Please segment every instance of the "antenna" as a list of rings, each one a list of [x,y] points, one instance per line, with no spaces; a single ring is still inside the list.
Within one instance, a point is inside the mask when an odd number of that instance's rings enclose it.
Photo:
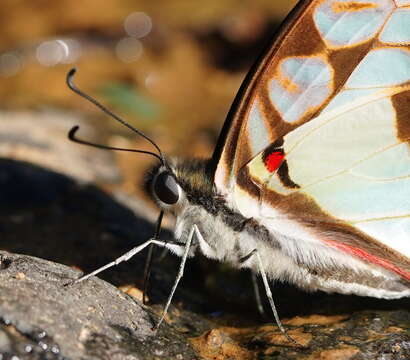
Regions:
[[[154,156],[158,158],[163,165],[165,162],[165,158],[160,148],[155,142],[142,132],[131,125],[109,110],[103,105],[95,99],[81,90],[74,84],[73,79],[76,72],[76,68],[72,68],[67,74],[66,81],[68,87],[74,92],[90,102],[99,108],[105,113],[117,121],[142,137],[152,144],[158,152],[160,154],[158,155],[152,152],[140,150],[135,150],[118,148],[101,145],[92,143],[76,138],[75,135],[79,128],[78,126],[74,126],[70,131],[68,135],[69,139],[75,142],[82,144],[93,146],[98,148],[125,151],[129,151],[149,154]]]
[[[120,148],[98,144],[83,140],[76,137],[76,133],[79,129],[79,125],[76,125],[71,128],[68,134],[68,138],[72,141],[81,144],[91,146],[102,149],[111,150],[126,151],[131,152],[142,153],[151,155],[155,157],[163,164],[164,164],[164,160],[162,157],[155,153],[148,151],[133,149]]]

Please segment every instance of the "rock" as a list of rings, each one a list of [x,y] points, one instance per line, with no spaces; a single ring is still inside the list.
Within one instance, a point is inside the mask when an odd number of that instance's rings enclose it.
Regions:
[[[81,146],[70,141],[67,137],[68,131],[75,125],[80,125],[79,136],[97,142],[97,132],[79,116],[58,111],[22,112],[0,112],[0,156],[6,158],[28,162],[50,169],[82,181],[102,181],[113,182],[118,180],[120,175],[113,161],[113,153],[108,151],[102,151],[89,146]]]
[[[410,359],[410,336],[409,332],[410,318],[409,312],[400,310],[391,312],[375,311],[365,311],[343,316],[313,316],[297,319],[297,326],[293,320],[283,321],[287,326],[289,335],[304,347],[299,347],[287,340],[278,330],[276,326],[269,325],[239,328],[235,327],[219,327],[190,340],[203,359],[225,359],[238,360],[242,359],[309,360],[373,360],[377,359],[402,360]]]
[[[0,342],[0,354],[11,357],[16,356],[22,359],[144,359],[194,359],[196,356],[184,337],[172,327],[165,324],[155,333],[151,329],[157,317],[145,307],[135,301],[130,297],[106,282],[97,278],[72,286],[63,286],[79,276],[79,272],[66,266],[28,256],[11,254],[1,251],[0,287],[0,317],[1,321]]]

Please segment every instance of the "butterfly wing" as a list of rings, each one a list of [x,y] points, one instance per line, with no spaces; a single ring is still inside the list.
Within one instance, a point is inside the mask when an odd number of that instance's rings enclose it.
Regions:
[[[275,234],[281,234],[283,238],[299,240],[283,246],[303,263],[306,258],[319,256],[316,245],[310,252],[308,244],[315,243],[343,252],[396,273],[410,281],[410,0],[314,0],[301,2],[247,80],[232,108],[213,157],[215,186],[232,207],[246,216],[257,220]]]

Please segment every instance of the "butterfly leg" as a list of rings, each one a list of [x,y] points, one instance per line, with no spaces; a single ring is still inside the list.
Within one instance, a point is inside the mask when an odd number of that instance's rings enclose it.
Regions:
[[[185,248],[182,257],[177,276],[175,280],[171,291],[169,295],[161,316],[158,322],[153,328],[153,330],[157,330],[163,321],[167,313],[172,300],[174,294],[179,282],[183,275],[185,266],[186,260],[188,256],[194,233],[197,237],[201,236],[201,235],[197,226],[194,224],[188,236],[188,238],[185,244]]]
[[[270,305],[272,311],[276,322],[280,330],[287,339],[298,346],[303,346],[296,341],[290,336],[287,333],[280,320],[273,298],[265,271],[263,265],[262,260],[256,248],[248,254],[241,258],[240,262],[244,262],[254,256],[256,257],[258,270],[262,278],[267,298],[268,298]]]
[[[261,298],[260,292],[257,275],[252,271],[251,272],[251,276],[254,292],[255,299],[258,310],[261,316],[265,316],[266,314],[264,310]]]
[[[151,244],[154,244],[160,246],[165,247],[178,254],[181,252],[181,245],[169,243],[156,239],[150,239],[144,243],[132,249],[126,253],[119,257],[113,261],[97,269],[92,272],[81,277],[71,282],[66,285],[71,285],[76,284],[85,280],[86,280],[92,276],[96,275],[105,270],[113,266],[115,266],[122,262],[127,261],[146,247]]]

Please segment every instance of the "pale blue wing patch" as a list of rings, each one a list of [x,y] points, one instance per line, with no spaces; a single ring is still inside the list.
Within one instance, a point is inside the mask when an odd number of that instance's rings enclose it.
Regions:
[[[358,177],[348,172],[346,172],[302,189],[302,192],[314,198],[317,204],[324,210],[332,216],[348,222],[355,222],[370,219],[404,216],[410,215],[410,177],[391,180],[380,181],[373,179]],[[407,159],[409,168],[410,166],[410,159]]]
[[[327,0],[317,7],[314,14],[314,21],[317,28],[323,38],[330,47],[337,47],[352,46],[366,41],[375,36],[384,23],[394,7],[394,2],[390,0],[369,1],[367,0]]]
[[[346,87],[351,88],[387,87],[405,83],[410,80],[410,51],[405,49],[395,48],[382,48],[369,52],[366,56],[358,65],[346,83]]]
[[[322,112],[322,114],[326,112],[347,104],[351,103],[357,99],[368,96],[377,92],[380,89],[376,89],[372,88],[370,89],[349,89],[341,91],[339,94],[334,97]]]
[[[257,154],[269,145],[272,141],[269,135],[269,130],[266,125],[263,117],[260,112],[259,108],[259,104],[258,100],[255,100],[251,107],[247,123],[247,132],[249,143],[251,150],[253,156]]]
[[[375,221],[359,222],[355,224],[357,228],[378,240],[383,242],[383,237],[392,239],[392,243],[394,240],[394,249],[407,256],[410,257],[410,215],[406,216],[408,217],[396,218],[380,219]]]
[[[395,116],[395,110],[389,98],[383,97],[379,99],[359,105],[346,111],[340,107],[340,112],[328,113],[324,116],[319,117],[296,129],[285,136],[284,148],[292,180],[303,187],[351,168],[363,159],[368,157],[374,153],[397,143]]]
[[[410,42],[410,8],[400,8],[396,9],[389,19],[379,37],[380,41],[389,44],[398,44],[396,45],[409,44]]]
[[[366,178],[370,180],[387,181],[406,177],[410,177],[410,168],[409,164],[410,154],[410,147],[405,143],[400,143],[383,150],[366,159],[350,170],[350,173],[358,177]]]
[[[281,115],[283,120],[290,123],[298,121],[306,112],[319,106],[324,102],[331,93],[332,89],[332,70],[329,64],[320,57],[292,57],[284,60],[279,67],[280,73],[270,82],[269,89],[270,98],[273,105]]]

